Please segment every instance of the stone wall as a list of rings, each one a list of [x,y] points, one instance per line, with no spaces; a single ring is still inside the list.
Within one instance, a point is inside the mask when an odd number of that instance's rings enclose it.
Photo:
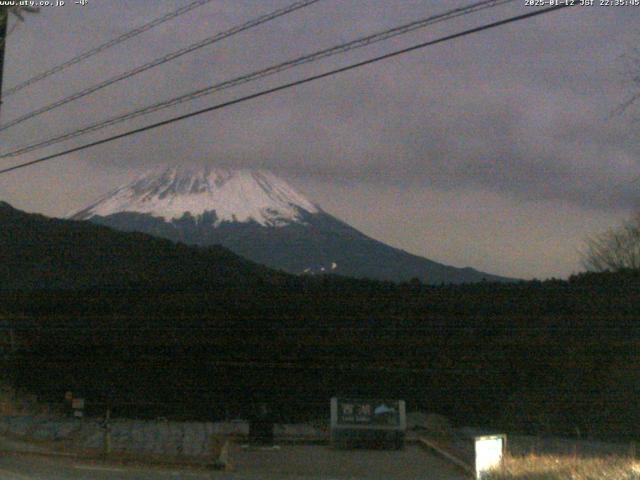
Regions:
[[[157,457],[201,459],[206,460],[212,458],[212,453],[219,447],[220,439],[230,436],[244,438],[248,435],[248,423],[244,421],[222,422],[181,422],[162,420],[145,421],[141,420],[115,419],[110,422],[111,452],[115,454],[147,455]],[[0,434],[12,438],[34,442],[52,449],[68,451],[85,451],[99,453],[104,451],[105,430],[100,420],[87,418],[79,419],[56,416],[0,416]],[[275,425],[275,436],[293,438],[317,438],[324,434],[315,427],[307,425]]]

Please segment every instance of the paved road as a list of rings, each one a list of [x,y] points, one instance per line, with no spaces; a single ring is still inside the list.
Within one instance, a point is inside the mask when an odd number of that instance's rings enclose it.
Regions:
[[[222,480],[336,480],[340,479],[405,480],[411,479],[464,480],[465,476],[445,461],[417,447],[408,447],[401,451],[335,451],[319,446],[297,446],[268,451],[234,449],[232,457],[236,472],[210,472],[203,470],[185,470],[162,468],[149,468],[141,466],[119,466],[78,460],[71,458],[54,458],[37,455],[0,452],[0,480],[104,480],[108,479],[137,480],[176,480],[180,479],[191,480],[205,479]]]
[[[333,450],[324,446],[284,446],[279,450],[244,450],[235,446],[231,453],[231,458],[239,472],[262,474],[262,478],[292,478],[398,480],[464,480],[469,479],[460,470],[441,458],[417,446],[407,446],[401,450]]]
[[[146,480],[157,479],[164,480],[191,479],[195,480],[202,479],[212,479],[211,475],[205,472],[184,472],[173,470],[136,467],[123,467],[90,462],[75,461],[71,459],[62,459],[30,455],[2,453],[0,457],[0,480],[104,480],[108,479],[127,480]],[[220,480],[232,479],[233,478],[220,476]]]

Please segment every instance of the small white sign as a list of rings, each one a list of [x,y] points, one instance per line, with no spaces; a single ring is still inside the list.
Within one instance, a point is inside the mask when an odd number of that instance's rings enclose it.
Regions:
[[[491,436],[475,437],[475,459],[476,479],[482,479],[484,474],[491,470],[500,466],[502,462],[504,445],[506,437],[503,435],[495,435]]]

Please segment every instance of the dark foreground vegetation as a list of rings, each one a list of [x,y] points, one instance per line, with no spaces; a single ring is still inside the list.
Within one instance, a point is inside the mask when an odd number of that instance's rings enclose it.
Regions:
[[[507,457],[502,467],[484,477],[488,480],[522,480],[526,479],[563,480],[592,480],[609,478],[619,480],[632,480],[637,479],[640,472],[640,464],[632,458],[611,457],[607,458],[577,458],[568,456],[542,455],[530,455],[523,457]]]
[[[616,274],[589,274],[562,281],[431,287],[415,283],[396,285],[328,277],[299,279],[288,284],[241,289],[222,287],[198,291],[93,290],[89,291],[3,292],[0,300],[7,327],[12,324],[19,349],[5,366],[18,385],[52,401],[60,400],[67,389],[82,393],[97,410],[108,400],[121,415],[215,418],[244,415],[255,399],[269,400],[285,421],[326,415],[329,396],[336,394],[389,396],[407,398],[410,407],[446,414],[459,423],[483,425],[523,432],[629,437],[640,434],[640,275],[636,271]]]
[[[102,413],[109,403],[115,415],[212,419],[246,416],[255,401],[269,401],[283,422],[328,416],[328,399],[335,394],[398,397],[407,399],[409,407],[445,414],[459,424],[480,425],[520,432],[628,438],[640,434],[640,271],[632,270],[617,273],[583,274],[566,281],[430,286],[415,281],[400,285],[335,277],[295,277],[247,262],[221,248],[201,249],[79,222],[56,220],[25,214],[0,203],[0,341],[3,376],[46,401],[61,403],[67,389],[86,398],[89,413]]]

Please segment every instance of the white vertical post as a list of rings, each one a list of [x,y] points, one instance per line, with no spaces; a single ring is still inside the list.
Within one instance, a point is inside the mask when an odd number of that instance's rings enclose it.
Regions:
[[[503,459],[504,449],[506,442],[506,435],[491,435],[475,437],[474,441],[475,445],[475,465],[476,479],[480,480],[487,473],[491,470],[501,466]]]

